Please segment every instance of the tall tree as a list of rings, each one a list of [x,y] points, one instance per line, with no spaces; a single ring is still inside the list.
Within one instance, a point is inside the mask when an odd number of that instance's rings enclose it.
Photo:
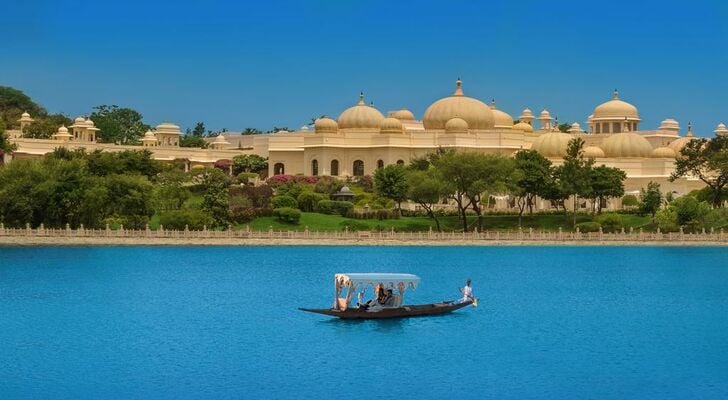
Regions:
[[[639,205],[639,212],[643,215],[651,215],[653,224],[654,223],[656,214],[662,204],[662,195],[659,184],[651,181],[648,184],[646,189],[642,187],[641,191]]]
[[[47,113],[45,109],[33,101],[31,98],[21,91],[8,86],[0,86],[0,121],[2,121],[7,129],[11,129],[17,126],[22,113],[27,112],[34,118],[44,117]]]
[[[95,111],[91,114],[90,118],[100,130],[97,137],[99,141],[108,143],[125,144],[136,144],[143,135],[150,127],[143,122],[142,114],[130,108],[121,108],[116,105],[100,105],[93,108]]]
[[[522,215],[526,207],[532,215],[535,198],[544,192],[551,173],[551,161],[544,157],[535,150],[523,150],[516,153],[515,158],[516,167],[521,173],[521,177],[516,183],[517,190],[513,191],[516,196],[516,202],[519,209],[519,227],[521,224]]]
[[[590,178],[590,197],[596,206],[598,215],[602,212],[602,204],[607,198],[622,197],[624,194],[624,181],[626,178],[626,174],[622,169],[607,167],[603,165],[591,169],[589,174]]]
[[[229,221],[228,211],[229,207],[229,198],[227,186],[227,177],[223,172],[216,168],[212,168],[204,171],[202,175],[202,185],[205,189],[203,196],[202,209],[211,215],[216,227],[226,227]]]
[[[29,125],[23,130],[23,137],[41,139],[50,139],[54,133],[55,134],[60,126],[69,126],[73,123],[71,119],[62,114],[52,114],[46,116],[38,117]]]
[[[722,199],[726,196],[725,192],[728,184],[728,136],[717,136],[709,140],[703,138],[691,140],[684,146],[679,157],[676,159],[675,170],[669,179],[672,181],[685,176],[692,176],[696,177],[706,184],[710,190],[711,196],[711,204],[715,207],[722,207],[723,203]]]
[[[468,231],[467,212],[472,203],[466,194],[473,190],[474,186],[478,180],[478,168],[473,161],[479,156],[475,153],[457,153],[454,151],[448,151],[441,155],[433,164],[438,173],[448,198],[455,201],[462,224],[463,231]]]
[[[415,170],[410,170],[407,175],[407,198],[421,206],[427,212],[428,216],[434,220],[438,231],[442,231],[439,219],[435,211],[435,205],[439,203],[446,194],[443,183],[437,174],[433,167],[425,171]]]
[[[232,171],[234,175],[237,175],[244,172],[251,173],[260,173],[268,170],[268,159],[254,154],[250,154],[248,155],[241,155],[233,157]]]
[[[4,159],[3,157],[5,153],[10,153],[15,150],[16,146],[9,141],[6,131],[4,123],[1,119],[0,122],[0,165],[2,165]]]
[[[406,174],[406,169],[403,165],[395,164],[391,164],[381,168],[377,169],[374,174],[374,185],[376,193],[383,197],[393,200],[397,205],[397,210],[401,213],[401,202],[407,199],[408,182]]]
[[[206,130],[205,126],[203,122],[197,122],[194,129],[192,130],[192,134],[193,136],[202,137],[204,136]]]
[[[584,197],[588,198],[591,194],[591,190],[590,171],[594,162],[594,159],[584,159],[583,154],[584,140],[580,138],[575,138],[569,142],[563,164],[558,168],[561,179],[561,185],[565,193],[573,197],[573,225],[576,226],[576,216],[579,197]]]
[[[262,130],[261,132],[259,129],[253,128],[247,127],[249,128],[245,128],[241,133],[243,135],[253,135],[262,134]]]

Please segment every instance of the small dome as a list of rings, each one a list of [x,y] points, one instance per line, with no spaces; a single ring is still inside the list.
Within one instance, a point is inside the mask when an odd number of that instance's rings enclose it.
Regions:
[[[659,147],[654,149],[651,154],[653,158],[674,158],[676,157],[676,153],[672,148],[663,146],[664,147]]]
[[[586,158],[601,158],[605,157],[605,153],[604,152],[600,147],[596,146],[587,146],[583,148],[583,156]]]
[[[623,133],[614,134],[605,139],[602,143],[601,147],[604,151],[606,156],[611,158],[634,157],[650,157],[653,149],[649,142],[643,137],[633,132],[621,132]]]
[[[532,132],[534,131],[533,126],[525,122],[519,122],[514,125],[513,125],[512,129],[524,132]]]
[[[562,157],[566,155],[568,144],[572,139],[571,135],[558,131],[555,131],[543,134],[536,138],[532,145],[531,149],[535,150],[545,157]]]
[[[403,133],[403,127],[402,122],[398,119],[393,117],[389,117],[382,120],[380,124],[380,133]]]
[[[58,133],[67,133],[69,132],[67,128],[63,125],[62,126],[58,128]]]
[[[323,117],[316,120],[314,125],[316,133],[337,133],[339,127],[338,123],[334,120],[327,117]]]
[[[574,122],[568,130],[568,132],[573,134],[578,133],[584,133],[583,129],[581,129],[580,124],[576,122]]]
[[[678,134],[680,129],[679,122],[674,119],[669,118],[662,121],[658,129],[658,130],[665,131],[673,133]]]
[[[618,91],[615,89],[613,99],[597,106],[594,110],[593,115],[593,119],[615,119],[622,120],[625,118],[632,120],[639,120],[638,110],[635,106],[619,99]]]
[[[689,136],[685,136],[674,140],[668,144],[668,147],[673,150],[676,154],[680,154],[681,151],[684,146],[688,143],[693,140],[693,137]]]
[[[145,139],[146,138],[155,138],[155,135],[153,131],[149,130],[144,134]]]
[[[423,116],[423,124],[425,129],[444,129],[447,122],[456,117],[460,118],[466,121],[470,129],[492,129],[495,124],[494,116],[490,108],[484,103],[479,100],[464,95],[462,89],[462,81],[456,80],[456,89],[453,95],[437,100],[428,107]]]
[[[551,119],[551,117],[550,112],[546,109],[544,109],[540,114],[539,118],[542,119]]]
[[[168,122],[164,122],[164,123],[157,125],[156,128],[157,130],[166,129],[174,130],[178,130],[181,128],[180,127],[174,124]]]
[[[415,117],[413,113],[407,109],[405,108],[400,109],[400,110],[390,113],[390,117],[392,117],[402,121],[411,121],[415,120]]]
[[[212,144],[224,146],[230,144],[222,134],[219,134],[215,139]]]
[[[81,125],[86,123],[86,119],[82,116],[80,116],[74,119],[74,124]]]
[[[452,118],[446,122],[445,127],[446,132],[451,133],[467,133],[469,129],[469,125],[464,119],[457,117]]]
[[[496,104],[494,100],[493,100],[490,105],[491,110],[494,118],[494,127],[502,129],[512,129],[514,124],[513,123],[513,118],[508,114],[496,108]]]
[[[385,117],[377,109],[372,106],[365,104],[363,93],[361,93],[359,102],[354,106],[349,108],[342,112],[338,118],[338,124],[341,129],[356,128],[378,128],[381,121]]]
[[[95,125],[93,121],[88,118],[85,120],[85,124],[90,127],[94,127]]]
[[[518,118],[521,120],[530,120],[534,119],[534,116],[531,110],[527,107],[522,111],[522,115]]]
[[[725,124],[721,123],[719,123],[714,131],[714,133],[718,136],[724,136],[728,135],[728,129],[727,129]]]

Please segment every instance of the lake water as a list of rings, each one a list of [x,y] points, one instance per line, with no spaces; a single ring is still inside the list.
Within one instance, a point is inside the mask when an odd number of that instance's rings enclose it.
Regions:
[[[562,399],[723,399],[728,398],[728,257],[726,248],[588,247],[133,247],[22,248],[0,247],[0,399],[113,399],[343,398]],[[329,307],[332,301],[334,272],[410,272],[422,276],[421,287],[408,293],[408,302],[419,303],[456,298],[465,277],[470,277],[481,304],[446,316],[384,321],[342,321],[298,311],[297,307]]]

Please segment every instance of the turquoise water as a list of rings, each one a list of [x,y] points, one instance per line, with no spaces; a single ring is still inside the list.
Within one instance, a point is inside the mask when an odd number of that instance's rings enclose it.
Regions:
[[[353,398],[565,399],[723,399],[728,398],[728,258],[725,248],[575,247],[422,248],[410,247],[134,247],[22,248],[0,247],[0,399],[102,399]],[[295,307],[328,307],[332,300],[332,275],[338,271],[395,271],[417,273],[424,281],[416,292],[409,292],[408,302],[429,302],[456,297],[464,278],[470,277],[482,304],[447,316],[387,321],[341,321],[297,311]]]

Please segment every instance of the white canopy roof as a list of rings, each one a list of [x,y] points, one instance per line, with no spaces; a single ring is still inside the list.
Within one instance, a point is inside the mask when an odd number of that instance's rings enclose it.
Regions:
[[[417,275],[402,273],[340,273],[335,275],[335,283],[341,287],[363,286],[383,284],[387,287],[397,287],[401,283],[415,290],[421,280]]]

